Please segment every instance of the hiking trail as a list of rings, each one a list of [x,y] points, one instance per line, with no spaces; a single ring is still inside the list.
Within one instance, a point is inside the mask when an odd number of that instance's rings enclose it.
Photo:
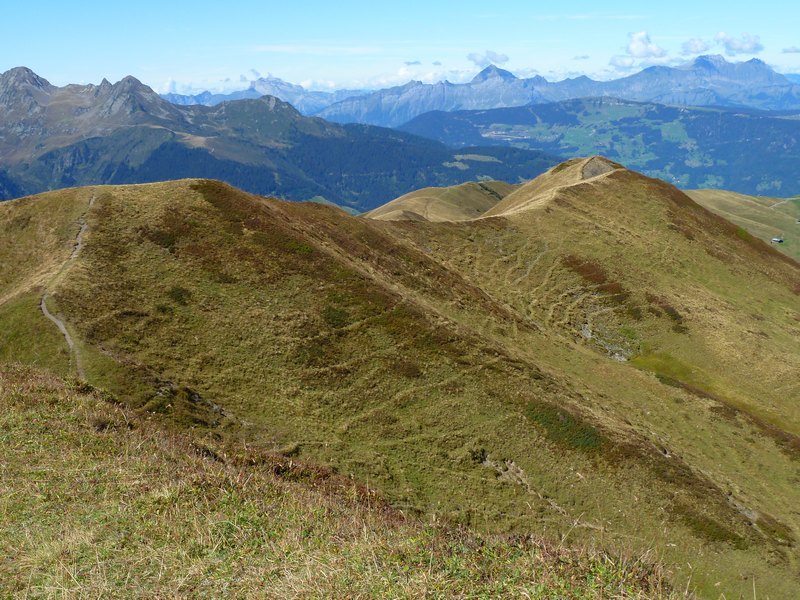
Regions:
[[[86,376],[82,363],[79,350],[68,330],[63,320],[58,316],[51,313],[47,306],[47,300],[49,296],[49,290],[46,288],[40,301],[40,308],[44,316],[49,320],[54,323],[64,337],[69,348],[70,354],[74,359],[75,366],[78,377],[85,380]],[[86,215],[92,207],[97,196],[91,195],[87,209],[81,216],[79,220],[80,228],[76,236],[73,250],[59,272],[63,273],[68,264],[79,256],[83,246],[83,236],[88,229],[88,225],[86,221]]]

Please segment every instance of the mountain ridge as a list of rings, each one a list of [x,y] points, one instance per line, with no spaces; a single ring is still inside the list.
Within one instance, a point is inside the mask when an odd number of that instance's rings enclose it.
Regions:
[[[586,75],[550,82],[539,74],[523,79],[493,64],[486,67],[466,83],[456,84],[446,81],[429,84],[413,80],[399,86],[377,90],[341,90],[334,92],[311,91],[274,77],[262,78],[251,82],[249,89],[225,94],[206,92],[192,96],[166,93],[163,97],[178,104],[214,104],[227,100],[256,97],[260,94],[268,93],[293,104],[304,114],[321,116],[336,122],[358,122],[395,127],[425,112],[433,110],[457,110],[502,108],[596,96],[668,104],[721,106],[755,108],[769,110],[800,110],[800,82],[795,75],[780,75],[758,58],[736,63],[728,62],[722,55],[702,55],[683,65],[646,67],[637,73],[606,81],[593,80]]]
[[[551,83],[539,75],[526,79],[519,79],[509,72],[492,65],[480,73],[470,83],[452,84],[446,82],[400,86],[346,99],[322,109],[317,115],[336,122],[360,122],[396,127],[422,114],[433,111],[481,110],[538,104],[587,97],[611,97],[626,100],[667,104],[744,107],[768,110],[800,110],[800,86],[774,71],[762,61],[756,59],[732,64],[719,55],[703,55],[685,65],[677,67],[650,66],[637,73],[610,81],[596,81],[584,76]]]
[[[49,308],[70,327],[91,384],[108,388],[134,410],[187,427],[332,466],[382,491],[393,506],[487,530],[519,533],[547,530],[557,539],[592,540],[601,532],[605,544],[630,549],[659,548],[680,590],[690,580],[703,597],[747,593],[754,577],[765,596],[792,597],[800,585],[797,578],[796,459],[800,450],[800,418],[789,399],[796,397],[798,264],[710,214],[673,187],[594,157],[561,164],[512,194],[556,192],[546,204],[460,223],[394,222],[351,217],[331,207],[256,197],[208,180],[62,190],[0,205],[0,355],[48,362],[65,373],[71,369],[62,336],[41,314],[38,304],[45,276]],[[81,215],[88,227],[79,256],[69,260]],[[38,326],[42,335],[19,338]]]
[[[507,210],[509,214],[537,205],[541,208],[548,208],[548,195],[554,195],[560,186],[548,171],[533,182],[513,186],[499,182],[468,183],[444,188],[426,188],[404,195],[362,215],[367,218],[395,221],[403,220],[461,222],[496,216]],[[800,246],[795,235],[800,219],[800,197],[785,198],[745,195],[721,189],[698,189],[684,191],[695,203],[743,229],[737,233],[745,238],[749,234],[769,244],[774,249],[795,259],[800,259]],[[558,167],[559,172],[568,171],[572,164],[582,171],[580,177],[562,180],[561,186],[577,185],[589,177],[604,174],[623,167],[599,155],[581,160],[565,163]],[[522,190],[521,195],[526,196],[515,208],[507,205],[514,204],[512,192]],[[535,192],[530,191],[533,184],[539,189]],[[774,243],[777,238],[784,239],[782,243]]]
[[[535,174],[558,161],[542,153],[492,148],[455,152],[442,144],[402,132],[363,125],[340,125],[301,115],[293,106],[272,96],[226,102],[213,106],[177,106],[162,99],[150,88],[129,76],[114,84],[53,86],[24,68],[0,75],[0,191],[6,197],[39,192],[47,189],[92,184],[149,182],[174,178],[205,177],[223,179],[256,193],[303,199],[320,197],[364,211],[407,191],[427,185],[444,185],[482,178],[519,180]]]
[[[500,181],[483,181],[481,182],[471,182],[447,188],[425,188],[408,193],[362,215],[367,218],[385,220],[422,220],[434,222],[442,221],[453,222],[470,220],[483,214],[499,202],[517,187]]]
[[[247,89],[226,93],[214,93],[206,91],[195,94],[166,93],[160,96],[173,104],[184,105],[202,105],[211,106],[227,101],[246,99],[256,99],[264,95],[271,95],[291,104],[304,115],[313,115],[331,104],[350,97],[365,94],[367,90],[336,90],[331,92],[307,90],[299,85],[290,83],[272,75],[251,81]]]

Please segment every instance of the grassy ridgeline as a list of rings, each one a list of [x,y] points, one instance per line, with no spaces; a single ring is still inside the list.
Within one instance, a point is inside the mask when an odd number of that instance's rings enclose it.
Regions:
[[[2,206],[9,243],[0,268],[8,298],[36,297],[47,284],[51,311],[63,316],[76,339],[89,380],[150,417],[270,449],[315,464],[328,464],[381,491],[396,509],[433,515],[491,532],[537,533],[642,554],[654,546],[673,572],[671,578],[681,590],[688,582],[706,596],[748,594],[755,579],[761,593],[790,598],[797,589],[796,457],[800,421],[791,401],[797,369],[796,263],[697,206],[676,189],[596,160],[570,162],[504,198],[499,216],[461,223],[381,222],[353,218],[326,206],[280,202],[248,195],[216,182],[192,181],[67,191]],[[3,343],[18,341],[25,325],[42,319],[35,302],[7,303]],[[85,218],[89,227],[80,256],[64,265],[78,230],[76,222],[94,192],[98,199]],[[50,348],[52,367],[64,366],[63,339],[41,337],[39,358]],[[35,209],[41,200],[79,212],[56,215]],[[36,253],[53,239],[57,253]]]

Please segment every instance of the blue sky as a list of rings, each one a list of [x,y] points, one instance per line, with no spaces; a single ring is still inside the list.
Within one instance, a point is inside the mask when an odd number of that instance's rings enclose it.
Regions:
[[[41,0],[37,2],[10,2],[1,10],[0,72],[16,66],[26,65],[55,84],[99,82],[104,76],[113,82],[130,73],[159,91],[231,90],[247,87],[246,81],[269,74],[316,89],[378,87],[401,84],[411,80],[465,82],[491,61],[523,77],[539,73],[552,81],[584,73],[599,79],[618,77],[652,64],[680,64],[701,53],[719,53],[734,61],[758,57],[782,72],[800,72],[800,3],[766,0],[758,3],[673,1],[660,3],[573,1],[569,2],[503,1],[418,2],[310,1],[152,1],[114,2]]]

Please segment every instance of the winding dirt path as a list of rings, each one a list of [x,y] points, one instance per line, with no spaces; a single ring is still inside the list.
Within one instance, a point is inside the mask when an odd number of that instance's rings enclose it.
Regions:
[[[85,372],[82,365],[79,352],[63,321],[58,317],[52,314],[48,309],[46,303],[49,293],[45,292],[41,298],[40,305],[41,310],[45,317],[54,323],[60,331],[64,337],[70,350],[70,354],[74,356],[75,364],[78,377],[85,380]]]
[[[88,228],[88,225],[85,219],[86,213],[84,213],[79,220],[80,228],[75,240],[75,245],[71,254],[69,260],[75,259],[79,254],[82,249],[83,243],[83,236]],[[89,202],[89,205],[87,211],[92,208],[95,200],[95,196],[92,196]]]
[[[775,207],[788,203],[791,200],[793,200],[793,198],[788,198],[779,201],[773,204],[768,207],[770,209],[775,209]]]
[[[77,374],[80,379],[86,379],[85,371],[83,367],[79,350],[74,340],[67,329],[63,320],[58,316],[51,313],[47,306],[47,300],[49,296],[49,290],[46,288],[40,302],[40,308],[44,316],[55,324],[64,337],[70,351],[71,357],[73,355]],[[87,209],[81,216],[79,220],[80,228],[76,236],[74,247],[69,257],[62,267],[59,273],[63,273],[68,264],[72,261],[77,258],[83,246],[83,236],[88,229],[88,225],[86,221],[86,215],[95,202],[96,196],[92,194]]]

